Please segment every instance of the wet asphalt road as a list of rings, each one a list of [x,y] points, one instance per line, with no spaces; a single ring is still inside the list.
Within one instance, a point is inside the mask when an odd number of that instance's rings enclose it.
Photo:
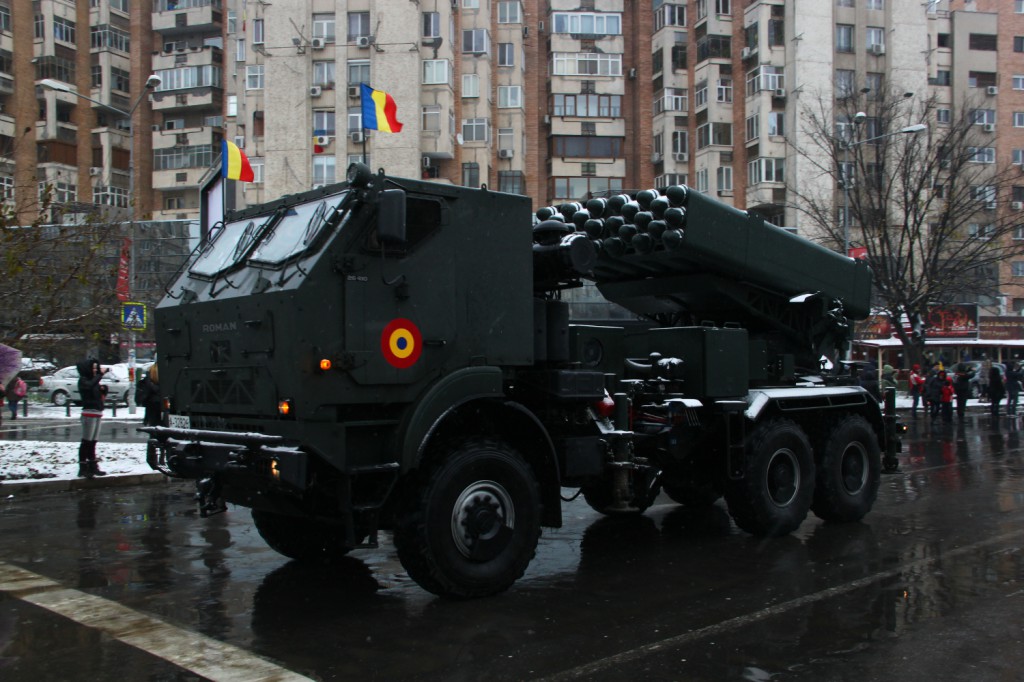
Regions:
[[[904,680],[1020,680],[1024,669],[1024,458],[1021,425],[1004,417],[996,426],[979,411],[962,426],[912,422],[898,474],[884,477],[876,507],[861,524],[828,525],[811,516],[792,537],[763,541],[736,530],[722,505],[697,515],[663,500],[640,518],[603,518],[578,499],[564,506],[565,527],[545,533],[528,574],[503,596],[468,602],[448,602],[425,593],[405,576],[386,536],[379,549],[354,552],[342,565],[307,569],[271,552],[257,535],[244,508],[204,520],[197,517],[189,486],[177,484],[25,496],[0,503],[0,561],[257,655],[313,679],[334,680]],[[151,654],[12,596],[0,596],[0,680],[195,680],[175,659]]]

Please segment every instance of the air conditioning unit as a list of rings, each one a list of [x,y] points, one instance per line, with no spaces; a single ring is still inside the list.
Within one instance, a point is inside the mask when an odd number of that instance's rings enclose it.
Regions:
[[[746,60],[752,57],[757,52],[756,48],[744,47],[741,51],[741,59]]]
[[[776,88],[773,92],[773,97],[778,98],[786,98],[786,92],[785,88]]]
[[[498,154],[498,159],[512,159],[514,155],[514,149],[499,149]]]
[[[874,44],[870,46],[869,51],[872,55],[876,56],[880,56],[885,54],[885,46],[882,44]]]
[[[357,86],[348,86],[348,98],[359,98],[361,95],[361,90],[360,86],[356,85]]]
[[[422,163],[423,168],[427,168],[431,167],[432,163],[432,161],[431,157],[425,156],[423,156],[421,161]]]
[[[684,152],[677,152],[673,154],[673,159],[678,162],[688,162],[689,158],[688,153]]]
[[[1011,202],[1011,209],[1017,211],[1024,210],[1024,202],[1019,201]]]
[[[986,91],[987,95],[993,96],[998,94],[998,87],[996,86],[987,86]]]
[[[983,125],[983,130],[990,133],[995,132],[996,128],[995,124],[991,123],[987,123]]]
[[[100,176],[102,173],[102,167],[89,167],[89,175],[93,177]]]
[[[350,138],[351,142],[356,143],[361,143],[365,140],[363,131],[355,131],[350,133]]]
[[[653,152],[651,156],[651,162],[653,163],[657,163],[661,162],[662,158],[662,154],[658,152]]]
[[[374,41],[371,36],[358,36],[356,39],[356,43],[357,47],[362,48],[368,48],[372,45]]]
[[[318,85],[310,86],[309,93],[309,97],[320,97],[322,93],[322,87]]]
[[[330,144],[332,138],[327,135],[319,135],[314,138],[316,145],[321,146],[325,146]]]
[[[326,42],[324,38],[320,37],[314,37],[311,41],[311,48],[314,50],[322,50],[325,48]]]
[[[550,125],[551,121],[551,119],[550,115],[545,114],[543,119],[545,125]]]

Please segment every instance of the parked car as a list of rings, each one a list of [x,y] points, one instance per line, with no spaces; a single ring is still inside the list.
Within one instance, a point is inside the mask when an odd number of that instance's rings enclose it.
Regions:
[[[76,365],[60,369],[52,374],[41,377],[37,391],[44,393],[49,401],[58,406],[65,406],[69,401],[73,404],[79,404],[81,399],[77,386],[79,375]],[[128,365],[123,363],[103,366],[110,370],[104,376],[101,383],[107,387],[107,402],[127,403],[128,393],[132,388],[128,378]]]
[[[23,358],[21,364],[21,368],[18,376],[31,385],[36,383],[41,377],[52,373],[57,369],[56,365],[49,361],[44,359],[37,359]]]

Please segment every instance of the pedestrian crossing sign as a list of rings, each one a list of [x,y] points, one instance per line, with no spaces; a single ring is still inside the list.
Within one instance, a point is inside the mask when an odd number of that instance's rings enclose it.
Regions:
[[[121,309],[121,324],[123,328],[132,331],[145,331],[147,324],[146,304],[135,302],[123,302]]]

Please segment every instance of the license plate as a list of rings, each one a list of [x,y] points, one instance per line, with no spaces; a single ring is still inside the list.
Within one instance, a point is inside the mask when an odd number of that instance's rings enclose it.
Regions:
[[[186,415],[169,415],[169,425],[171,428],[190,429],[190,417]]]

